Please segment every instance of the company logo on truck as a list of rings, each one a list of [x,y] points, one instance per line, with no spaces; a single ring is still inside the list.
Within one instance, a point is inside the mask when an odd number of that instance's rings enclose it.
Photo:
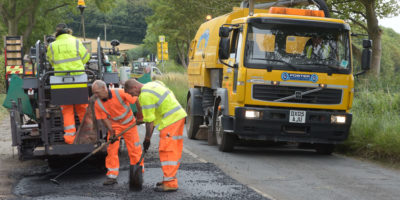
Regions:
[[[198,50],[199,48],[200,46],[200,49],[205,49],[207,46],[209,38],[209,29],[208,29],[200,36],[199,41],[197,45]]]
[[[281,76],[281,77],[283,81],[293,80],[304,81],[309,81],[314,82],[314,83],[318,81],[318,75],[314,74],[299,74],[283,72]]]

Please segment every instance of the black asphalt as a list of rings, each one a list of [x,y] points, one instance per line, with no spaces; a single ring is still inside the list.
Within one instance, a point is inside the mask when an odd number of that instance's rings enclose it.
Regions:
[[[166,193],[160,193],[153,191],[155,184],[162,179],[162,173],[156,149],[153,147],[145,158],[144,189],[140,192],[131,192],[128,188],[128,171],[129,167],[128,156],[124,152],[120,157],[121,167],[117,185],[107,187],[102,185],[105,178],[104,162],[88,162],[77,168],[59,179],[60,185],[53,184],[49,180],[73,163],[67,163],[65,159],[59,160],[60,164],[66,166],[55,170],[50,168],[45,165],[41,166],[33,166],[30,170],[22,172],[17,172],[13,174],[18,180],[13,188],[13,192],[17,199],[66,199],[66,200],[79,199],[179,199],[266,199],[251,189],[228,176],[212,163],[204,163],[197,160],[188,154],[183,152],[182,163],[178,172],[179,188],[178,192]]]

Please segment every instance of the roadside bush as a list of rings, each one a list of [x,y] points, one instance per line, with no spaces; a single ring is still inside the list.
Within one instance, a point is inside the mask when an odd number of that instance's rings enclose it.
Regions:
[[[358,81],[352,110],[353,116],[353,121],[350,132],[349,139],[342,145],[338,146],[338,151],[344,153],[359,156],[363,158],[376,160],[386,162],[390,164],[400,164],[400,96],[398,80],[390,79],[382,79],[378,80],[371,77],[367,79]]]

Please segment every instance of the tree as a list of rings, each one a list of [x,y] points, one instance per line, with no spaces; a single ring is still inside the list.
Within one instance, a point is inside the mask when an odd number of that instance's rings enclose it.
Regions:
[[[63,12],[59,12],[57,16],[52,15],[51,17],[49,16],[55,12],[55,11],[59,11],[60,8],[64,8],[68,7],[70,9],[74,8],[77,1],[67,0],[60,0],[56,1],[52,0],[32,0],[28,1],[24,0],[0,0],[0,14],[4,25],[7,30],[8,35],[20,35],[24,36],[24,43],[26,44],[39,20],[41,24],[42,23],[48,26],[41,26],[47,29],[46,32],[51,32],[50,28],[49,24],[53,25],[51,28],[54,30],[55,23],[57,23],[55,19],[61,20],[64,16],[59,14]],[[97,6],[102,9],[106,9],[108,5],[112,3],[112,0],[108,0],[104,1],[100,0],[94,0]],[[50,21],[51,23],[46,23]]]
[[[379,76],[381,70],[380,68],[381,64],[382,50],[381,44],[382,30],[379,26],[379,21],[378,19],[386,17],[397,16],[400,10],[400,6],[397,0],[328,0],[328,4],[330,5],[331,11],[334,15],[347,21],[354,27],[355,26],[368,33],[370,39],[373,40],[373,44],[372,51],[373,51],[372,58],[371,69],[370,73],[376,76]]]
[[[186,68],[188,64],[187,52],[191,41],[194,37],[199,26],[205,21],[205,17],[209,14],[216,16],[229,11],[235,5],[239,5],[240,0],[152,0],[149,5],[153,10],[154,14],[146,19],[148,26],[145,42],[146,46],[155,51],[158,35],[165,35],[166,39],[169,44],[169,49],[170,57],[178,57],[181,64]]]
[[[88,7],[85,11],[85,19],[91,19],[89,20],[85,20],[86,34],[87,37],[95,38],[99,36],[104,37],[104,27],[107,26],[107,39],[117,39],[122,42],[137,43],[141,43],[145,37],[147,25],[144,18],[152,14],[152,10],[148,6],[145,0],[115,0],[115,7],[110,9],[105,13],[96,8],[92,3],[87,5]],[[69,24],[77,34],[81,32],[80,15],[79,13],[69,14],[73,20]]]

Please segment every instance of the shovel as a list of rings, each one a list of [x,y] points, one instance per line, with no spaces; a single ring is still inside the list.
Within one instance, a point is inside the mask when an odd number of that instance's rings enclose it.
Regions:
[[[134,165],[130,165],[129,178],[129,187],[131,191],[140,191],[142,190],[143,180],[143,171],[142,173],[143,168],[140,164],[142,161],[144,157],[146,152],[143,150],[139,162]]]

